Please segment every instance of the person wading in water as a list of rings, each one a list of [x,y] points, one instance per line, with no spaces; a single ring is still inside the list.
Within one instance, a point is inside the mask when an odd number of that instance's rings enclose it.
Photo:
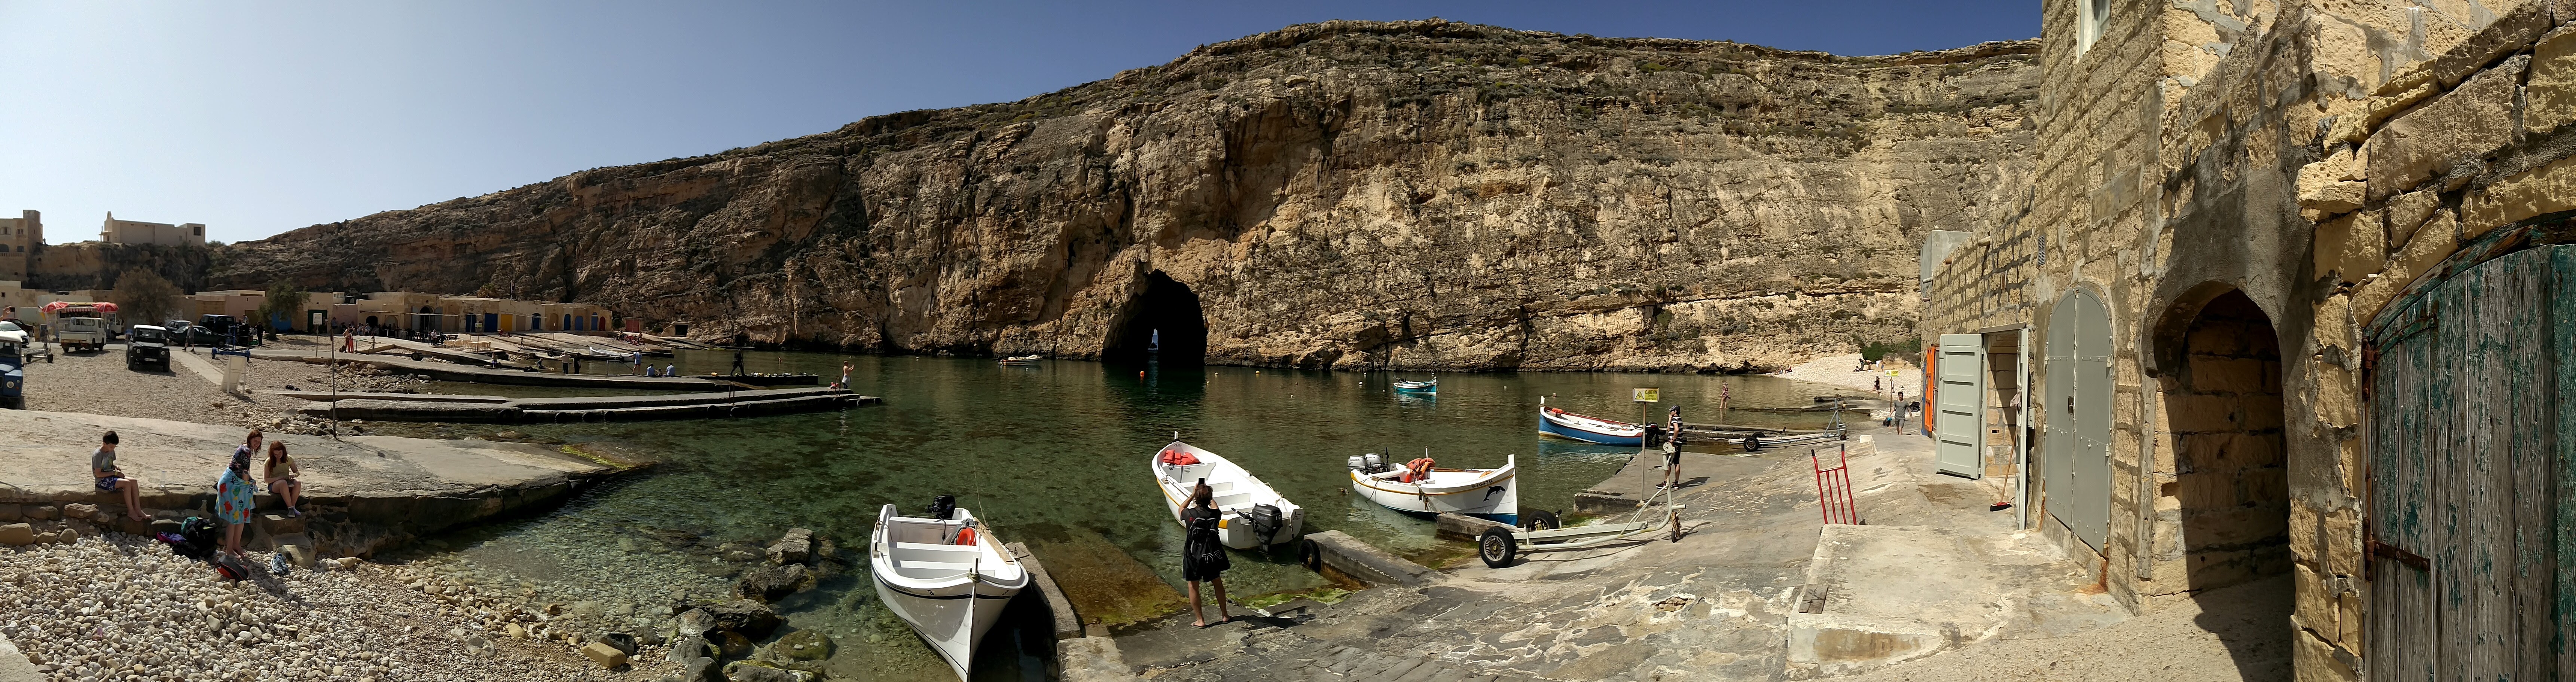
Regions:
[[[1188,506],[1181,514],[1186,529],[1182,561],[1182,568],[1196,627],[1208,627],[1201,610],[1200,582],[1211,583],[1222,619],[1219,623],[1232,622],[1221,574],[1230,567],[1230,559],[1220,539],[1218,530],[1223,514],[1212,507],[1212,490],[1202,478],[1195,487]]]

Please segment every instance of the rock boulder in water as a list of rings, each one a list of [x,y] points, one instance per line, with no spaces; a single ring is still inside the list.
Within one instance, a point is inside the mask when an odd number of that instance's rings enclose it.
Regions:
[[[749,599],[739,599],[707,607],[703,610],[712,616],[716,629],[740,633],[749,637],[763,637],[776,628],[780,619],[767,604]]]
[[[745,599],[772,602],[801,590],[808,573],[805,566],[800,564],[790,564],[785,566],[766,566],[747,571],[737,584],[736,595]]]
[[[812,548],[813,532],[806,529],[798,528],[789,530],[782,539],[768,547],[766,551],[772,563],[781,564],[804,564],[809,558]]]

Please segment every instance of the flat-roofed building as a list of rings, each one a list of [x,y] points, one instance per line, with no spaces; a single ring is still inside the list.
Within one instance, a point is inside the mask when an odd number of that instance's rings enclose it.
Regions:
[[[140,244],[185,245],[205,243],[205,225],[196,223],[170,224],[116,219],[110,211],[103,224],[100,241],[118,244]]]
[[[40,213],[34,210],[23,210],[20,218],[0,218],[0,279],[24,281],[27,277],[30,249],[42,243],[42,227]]]

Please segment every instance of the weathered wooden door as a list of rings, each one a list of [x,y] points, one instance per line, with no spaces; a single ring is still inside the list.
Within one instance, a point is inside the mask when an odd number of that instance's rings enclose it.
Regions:
[[[2047,412],[2041,453],[2047,511],[2093,549],[2102,550],[2108,534],[2110,477],[2108,450],[2111,399],[2110,355],[2111,337],[2107,308],[2092,294],[2078,290],[2065,296],[2053,309],[2047,333],[2045,364],[2046,390],[2039,407]]]
[[[2576,469],[2569,456],[2576,439],[2576,316],[2576,247],[2541,247],[2510,254],[2474,267],[2406,301],[2371,336],[2378,354],[2370,378],[2370,465],[2367,510],[2365,655],[2372,680],[2575,680],[2576,576]]]
[[[1938,369],[1940,389],[1937,393],[1937,412],[1936,471],[1978,479],[1982,473],[1981,453],[1984,445],[1983,384],[1985,373],[1982,336],[1973,334],[1945,334],[1940,337]]]

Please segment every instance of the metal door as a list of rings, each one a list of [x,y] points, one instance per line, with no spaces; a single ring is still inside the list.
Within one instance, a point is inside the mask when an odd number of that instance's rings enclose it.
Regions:
[[[2576,363],[2565,362],[2576,347],[2576,247],[2540,247],[2496,258],[2399,304],[2372,337],[2377,354],[2371,373],[2369,502],[2365,546],[2367,676],[2374,680],[2576,680],[2576,647],[2565,646],[2576,621],[2576,530],[2576,461],[2570,461],[2575,439],[2561,439],[2576,423]]]
[[[1972,334],[1945,334],[1939,338],[1939,358],[1936,364],[1940,385],[1936,395],[1936,471],[1973,478],[1981,477],[1985,426],[1982,409],[1984,373],[1983,336]]]
[[[2044,408],[2045,433],[2041,444],[2043,489],[2046,510],[2095,551],[2102,551],[2108,534],[2111,481],[2107,447],[2110,434],[2111,380],[2110,371],[2111,337],[2107,308],[2092,294],[2080,290],[2063,297],[2052,312],[2047,333]]]

